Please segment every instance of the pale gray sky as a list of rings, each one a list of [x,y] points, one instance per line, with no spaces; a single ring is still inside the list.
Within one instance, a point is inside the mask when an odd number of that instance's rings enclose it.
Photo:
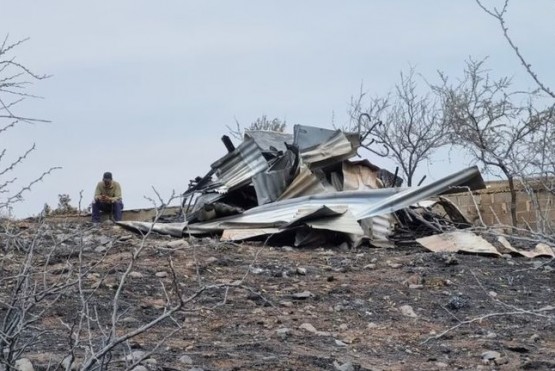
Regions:
[[[164,196],[185,190],[190,178],[207,173],[210,164],[226,152],[219,139],[236,120],[247,125],[261,115],[286,119],[290,129],[296,124],[332,127],[332,116],[337,126],[346,123],[350,96],[357,93],[362,81],[370,95],[385,94],[398,80],[399,72],[412,64],[431,81],[438,69],[460,77],[466,57],[489,58],[489,66],[495,75],[511,75],[523,87],[533,86],[502,37],[497,24],[471,0],[254,1],[141,1],[133,0],[80,2],[71,0],[31,1],[0,0],[0,35],[9,34],[12,41],[30,36],[29,41],[17,49],[17,60],[36,72],[54,75],[29,87],[29,92],[45,98],[26,102],[17,108],[20,114],[51,120],[51,124],[20,127],[1,137],[1,148],[7,147],[12,158],[35,142],[38,150],[16,171],[20,182],[24,182],[51,166],[64,167],[34,188],[14,210],[19,218],[37,214],[45,202],[55,207],[59,193],[68,193],[76,204],[81,189],[84,195],[83,205],[90,203],[96,183],[107,169],[122,183],[126,208],[150,207],[144,196],[153,196],[152,186]],[[554,88],[555,0],[512,0],[508,20],[514,38],[544,81]],[[436,159],[430,169],[429,179],[436,179],[468,165],[459,159],[450,161],[445,157]],[[378,165],[393,166],[360,151]],[[484,0],[487,5],[501,2]]]

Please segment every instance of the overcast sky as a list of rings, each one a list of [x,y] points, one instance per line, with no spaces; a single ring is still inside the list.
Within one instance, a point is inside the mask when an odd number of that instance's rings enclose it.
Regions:
[[[439,69],[454,77],[461,75],[465,59],[489,57],[488,65],[494,75],[510,75],[523,87],[533,86],[504,40],[496,23],[471,0],[249,1],[150,1],[130,0],[108,1],[19,1],[0,0],[0,36],[8,33],[11,40],[31,38],[16,50],[17,60],[37,73],[53,75],[28,87],[30,92],[44,98],[27,101],[16,109],[20,114],[49,120],[53,123],[19,127],[0,136],[0,147],[9,150],[6,160],[14,158],[35,142],[38,150],[15,172],[22,184],[53,165],[63,167],[35,187],[15,209],[16,217],[36,215],[46,201],[55,208],[58,194],[68,193],[76,205],[83,189],[83,207],[91,203],[96,183],[108,169],[122,185],[126,209],[151,206],[144,196],[153,196],[152,186],[166,198],[174,189],[178,194],[186,190],[189,179],[207,173],[210,164],[226,152],[219,138],[228,132],[226,125],[235,126],[235,120],[246,126],[261,115],[285,119],[290,130],[297,124],[332,127],[332,120],[340,126],[346,123],[350,97],[358,92],[362,82],[370,95],[383,95],[399,80],[399,73],[411,65],[432,81]],[[555,84],[555,0],[512,0],[507,19],[513,36],[542,79],[553,88]],[[455,154],[456,161],[443,155],[422,171],[431,181],[468,165]],[[360,151],[379,166],[393,166]],[[486,4],[500,3],[484,0]]]

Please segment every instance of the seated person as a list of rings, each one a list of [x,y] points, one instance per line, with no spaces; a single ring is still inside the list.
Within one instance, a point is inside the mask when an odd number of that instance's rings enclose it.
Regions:
[[[113,180],[111,172],[105,172],[103,176],[103,180],[97,184],[95,191],[94,201],[92,205],[92,222],[100,222],[100,212],[110,213],[114,221],[120,221],[122,218],[122,212],[123,208],[121,187],[119,183]]]

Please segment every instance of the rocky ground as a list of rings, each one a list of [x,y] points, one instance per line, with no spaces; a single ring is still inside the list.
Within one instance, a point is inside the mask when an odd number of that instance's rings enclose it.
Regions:
[[[29,359],[35,370],[57,369],[73,348],[77,364],[90,357],[90,349],[98,350],[109,341],[114,295],[121,290],[116,322],[116,337],[131,332],[159,316],[177,303],[176,294],[188,299],[174,315],[145,332],[124,342],[109,354],[107,370],[127,369],[134,359],[144,358],[134,370],[348,370],[526,369],[555,370],[555,264],[554,260],[431,253],[415,244],[390,249],[330,247],[310,249],[265,246],[262,242],[232,244],[210,239],[177,239],[154,234],[145,239],[111,224],[50,223],[42,224],[19,222],[4,234],[0,256],[0,318],[5,324],[11,293],[26,252],[33,245],[34,287],[57,287],[58,297],[51,295],[39,302],[33,310],[37,320],[20,332],[20,341],[29,344],[20,357]],[[133,254],[140,246],[144,246],[124,285],[120,287],[120,280],[127,268]]]

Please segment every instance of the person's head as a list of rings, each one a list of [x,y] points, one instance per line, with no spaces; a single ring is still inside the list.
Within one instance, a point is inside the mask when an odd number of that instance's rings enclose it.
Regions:
[[[105,172],[103,175],[103,181],[106,186],[110,186],[112,182],[112,173],[110,172]]]

